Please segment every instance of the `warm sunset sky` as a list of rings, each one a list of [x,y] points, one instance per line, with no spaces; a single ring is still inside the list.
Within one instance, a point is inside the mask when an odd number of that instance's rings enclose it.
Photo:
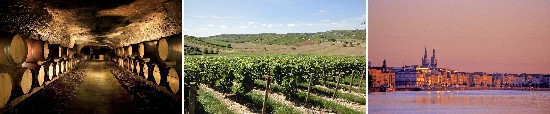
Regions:
[[[420,64],[424,53],[424,46],[428,48],[428,58],[432,56],[431,51],[435,48],[439,66],[472,73],[477,71],[491,73],[497,72],[504,73],[550,73],[550,0],[423,0],[368,0],[368,58],[374,66],[380,66],[385,58],[389,66],[402,66],[403,63],[407,65]]]

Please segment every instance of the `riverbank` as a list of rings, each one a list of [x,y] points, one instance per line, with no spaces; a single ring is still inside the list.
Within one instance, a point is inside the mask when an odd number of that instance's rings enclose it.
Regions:
[[[375,88],[369,88],[368,92],[386,92],[405,91],[442,91],[461,90],[508,90],[527,91],[550,91],[550,88],[540,88],[522,87],[450,87],[432,88],[419,87],[417,88],[389,88],[385,89]]]
[[[550,91],[550,88],[540,88],[522,87],[458,87],[454,88],[433,88],[421,89],[421,91],[438,91],[455,90],[510,90],[527,91]]]

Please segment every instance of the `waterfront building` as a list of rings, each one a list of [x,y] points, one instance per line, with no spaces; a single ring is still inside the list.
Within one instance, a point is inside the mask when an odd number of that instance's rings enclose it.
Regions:
[[[406,70],[408,71],[404,71],[396,72],[395,75],[395,81],[396,86],[421,86],[425,85],[425,74],[415,70]]]
[[[388,87],[392,88],[395,87],[396,73],[390,69],[389,71],[388,68],[386,65],[386,61],[384,59],[382,67],[369,67],[368,72],[370,76],[371,74],[373,86],[376,87]]]

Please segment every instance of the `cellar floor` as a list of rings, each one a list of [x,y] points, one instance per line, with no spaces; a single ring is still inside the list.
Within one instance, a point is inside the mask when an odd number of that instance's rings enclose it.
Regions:
[[[110,62],[94,60],[88,60],[83,62],[77,67],[70,71],[63,74],[56,80],[45,86],[37,92],[12,108],[6,113],[13,114],[134,114],[138,113],[163,114],[181,114],[182,102],[174,99],[166,94],[161,92],[141,78],[127,72],[123,69]]]
[[[121,86],[107,67],[102,61],[89,61],[89,64],[84,69],[86,77],[84,77],[83,81],[76,89],[76,95],[69,104],[68,109],[66,113],[73,113],[73,114],[85,112],[85,113],[102,114],[119,114],[132,113],[133,103],[129,96],[130,96]]]

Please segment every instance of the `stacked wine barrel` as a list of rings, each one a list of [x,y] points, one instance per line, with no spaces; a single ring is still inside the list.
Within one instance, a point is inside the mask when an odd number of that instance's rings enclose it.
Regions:
[[[3,108],[8,107],[23,100],[32,94],[35,89],[39,89],[55,80],[61,74],[56,74],[59,69],[64,67],[65,73],[73,67],[61,66],[58,65],[66,65],[67,61],[69,64],[71,61],[70,57],[61,54],[68,52],[63,52],[63,47],[58,44],[51,44],[47,41],[35,40],[22,35],[5,32],[0,32],[0,56],[0,109]],[[73,66],[77,64],[74,62]]]
[[[182,63],[182,35],[180,34],[170,36],[161,38],[157,40],[147,41],[128,45],[124,46],[114,49],[115,56],[110,59],[122,68],[134,74],[154,83],[159,86],[166,87],[168,91],[174,94],[181,94],[181,81],[182,73],[181,69]]]

